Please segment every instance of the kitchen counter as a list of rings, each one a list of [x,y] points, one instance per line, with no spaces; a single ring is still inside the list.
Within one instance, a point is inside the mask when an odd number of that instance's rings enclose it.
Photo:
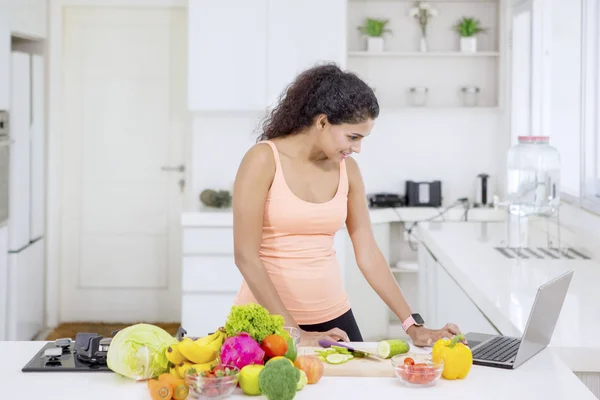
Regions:
[[[388,399],[408,396],[412,399],[459,399],[463,400],[476,399],[497,400],[512,399],[559,399],[596,400],[594,396],[551,350],[545,350],[515,370],[505,370],[474,366],[466,379],[459,381],[448,381],[441,379],[435,387],[414,389],[405,387],[395,378],[377,378],[325,377],[316,384],[307,386],[297,394],[296,399]],[[0,375],[4,384],[2,391],[2,398],[55,399],[68,400],[72,399],[101,400],[111,399],[150,400],[150,395],[145,382],[136,382],[109,372],[89,373],[22,373],[21,369],[44,343],[39,342],[0,342],[0,352],[3,356],[3,361],[0,365]],[[230,399],[250,399],[238,389]],[[356,346],[360,348],[373,347],[375,343],[363,343]],[[262,400],[266,397],[255,397]]]
[[[550,344],[553,351],[573,371],[600,372],[600,342],[597,337],[600,330],[600,314],[597,309],[600,302],[600,264],[592,259],[515,259],[507,258],[493,247],[503,246],[506,235],[506,224],[502,222],[465,224],[439,223],[422,224],[418,233],[423,243],[464,292],[498,330],[505,335],[520,336],[524,330],[538,287],[567,270],[574,269],[574,275]],[[546,245],[545,233],[529,227],[529,245],[542,247]],[[562,245],[574,245],[563,241]]]
[[[465,221],[465,209],[461,206],[456,206],[444,213],[445,208],[425,207],[410,207],[369,209],[371,223],[374,224],[396,222],[412,222],[430,219],[438,221]],[[204,209],[205,210],[194,212],[186,212],[181,214],[181,225],[184,227],[231,227],[233,224],[233,214],[231,209],[218,210]],[[504,220],[506,213],[504,210],[499,210],[491,208],[470,208],[466,214],[467,221],[500,221]]]

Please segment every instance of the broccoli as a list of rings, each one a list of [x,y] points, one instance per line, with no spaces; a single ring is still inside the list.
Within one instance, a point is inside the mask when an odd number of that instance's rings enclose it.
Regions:
[[[269,362],[259,374],[259,386],[263,395],[264,395],[270,400],[290,400],[294,398],[296,394],[300,373],[298,369],[290,363],[289,359],[277,359]]]

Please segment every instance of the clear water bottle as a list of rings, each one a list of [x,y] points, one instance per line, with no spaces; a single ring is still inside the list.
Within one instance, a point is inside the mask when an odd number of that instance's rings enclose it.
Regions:
[[[518,144],[510,148],[507,157],[507,198],[510,214],[520,217],[534,215],[549,216],[554,214],[560,203],[560,157],[557,149],[549,145],[549,138],[545,136],[519,136]]]

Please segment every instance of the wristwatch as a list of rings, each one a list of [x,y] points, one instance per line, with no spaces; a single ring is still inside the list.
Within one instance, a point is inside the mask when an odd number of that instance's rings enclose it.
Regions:
[[[402,324],[403,328],[405,332],[412,326],[414,325],[416,326],[420,326],[424,325],[424,321],[422,317],[417,313],[412,313]]]

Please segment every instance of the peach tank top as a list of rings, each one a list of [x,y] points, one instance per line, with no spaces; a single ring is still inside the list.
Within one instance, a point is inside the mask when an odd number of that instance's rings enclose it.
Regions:
[[[302,325],[321,323],[336,318],[350,309],[349,301],[343,285],[343,278],[334,247],[334,235],[345,223],[347,211],[348,181],[345,160],[340,163],[340,177],[337,192],[332,199],[324,203],[311,203],[298,198],[288,187],[283,174],[278,151],[274,143],[270,141],[262,141],[272,147],[276,166],[275,176],[265,202],[262,239],[259,255],[271,279],[285,306],[297,323]],[[236,305],[245,304],[256,301],[244,280],[235,300]]]

